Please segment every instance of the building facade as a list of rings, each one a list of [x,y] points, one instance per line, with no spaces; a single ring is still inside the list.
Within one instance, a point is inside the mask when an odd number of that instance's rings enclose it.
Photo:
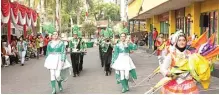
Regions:
[[[218,20],[219,14],[219,0],[130,0],[133,2],[129,2],[128,10],[128,15],[129,21],[144,20],[145,20],[146,24],[146,30],[151,32],[153,28],[157,28],[158,32],[163,33],[165,34],[166,38],[179,29],[182,29],[187,36],[193,35],[194,34],[200,36],[207,28],[209,29],[208,34],[209,37],[212,33],[217,33],[217,42],[219,45],[219,18]]]

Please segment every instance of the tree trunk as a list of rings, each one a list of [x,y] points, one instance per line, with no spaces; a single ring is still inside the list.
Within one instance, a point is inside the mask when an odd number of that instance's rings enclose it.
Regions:
[[[59,31],[59,24],[58,26],[59,22],[59,0],[56,0],[56,10],[55,21],[56,23],[55,22],[56,30],[57,31]]]
[[[89,33],[89,38],[91,42],[91,33]]]
[[[45,1],[43,0],[40,1],[40,6],[41,10],[40,13],[41,11],[40,21],[41,21],[40,25],[41,27],[40,31],[43,32],[42,26],[44,23],[46,19],[45,14],[45,10],[44,5]]]
[[[70,35],[72,38],[72,34],[73,30],[72,32],[73,23],[72,16],[70,16],[70,22],[71,20],[70,25]]]
[[[61,14],[61,7],[60,7],[62,5],[62,1],[61,3],[62,0],[60,0],[59,5],[61,5],[59,7],[59,21],[58,19],[59,23],[58,25],[59,25],[60,34],[61,32],[61,24],[62,26],[61,21],[61,17],[62,19]]]
[[[81,13],[81,9],[79,8],[77,12],[77,25],[80,25],[80,19]]]

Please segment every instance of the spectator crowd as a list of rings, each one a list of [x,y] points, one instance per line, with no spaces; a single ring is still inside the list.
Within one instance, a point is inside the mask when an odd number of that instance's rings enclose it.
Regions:
[[[46,52],[48,43],[51,39],[50,38],[47,34],[44,37],[42,34],[39,34],[35,35],[29,35],[26,37],[21,36],[21,37],[12,36],[11,44],[10,42],[9,44],[6,38],[2,37],[1,44],[1,65],[2,67],[6,67],[12,65],[12,66],[16,64],[21,64],[21,66],[24,66],[25,61],[27,61],[31,58],[34,58],[39,59],[41,55],[42,56],[46,56]]]

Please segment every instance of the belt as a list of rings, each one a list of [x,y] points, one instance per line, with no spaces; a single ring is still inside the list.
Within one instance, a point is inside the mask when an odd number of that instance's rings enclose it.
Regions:
[[[61,54],[61,52],[50,52],[50,54]]]
[[[129,55],[129,53],[119,53],[119,55]]]

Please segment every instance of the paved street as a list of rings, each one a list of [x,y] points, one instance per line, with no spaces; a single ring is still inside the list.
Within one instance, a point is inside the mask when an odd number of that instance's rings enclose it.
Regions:
[[[50,78],[49,71],[45,68],[43,67],[45,58],[41,57],[38,61],[37,59],[32,59],[26,62],[25,66],[22,67],[19,65],[12,66],[4,68],[1,68],[1,78],[2,76],[1,83],[1,90],[3,94],[49,94],[51,93]],[[114,73],[110,76],[105,76],[103,69],[100,64],[98,48],[96,47],[88,49],[88,54],[85,56],[84,61],[84,69],[80,76],[75,78],[71,76],[67,81],[63,83],[64,92],[61,93],[65,94],[89,94],[87,93],[96,94],[120,94],[121,92],[121,85],[116,84]],[[137,69],[138,80],[136,80],[136,83],[139,83],[141,81],[153,71],[158,65],[157,58],[153,56],[149,58],[149,54],[145,52],[141,49],[139,49],[133,54],[131,56],[137,68],[136,71]],[[161,75],[157,75],[149,82],[144,82],[140,85],[137,87],[129,89],[131,90],[126,94],[142,94],[145,92],[162,78],[162,76]],[[209,91],[203,91],[201,88],[201,93],[219,93],[219,78],[213,77],[212,78],[212,83]],[[130,86],[134,85],[134,83],[130,83]],[[160,93],[159,91],[156,93]]]

